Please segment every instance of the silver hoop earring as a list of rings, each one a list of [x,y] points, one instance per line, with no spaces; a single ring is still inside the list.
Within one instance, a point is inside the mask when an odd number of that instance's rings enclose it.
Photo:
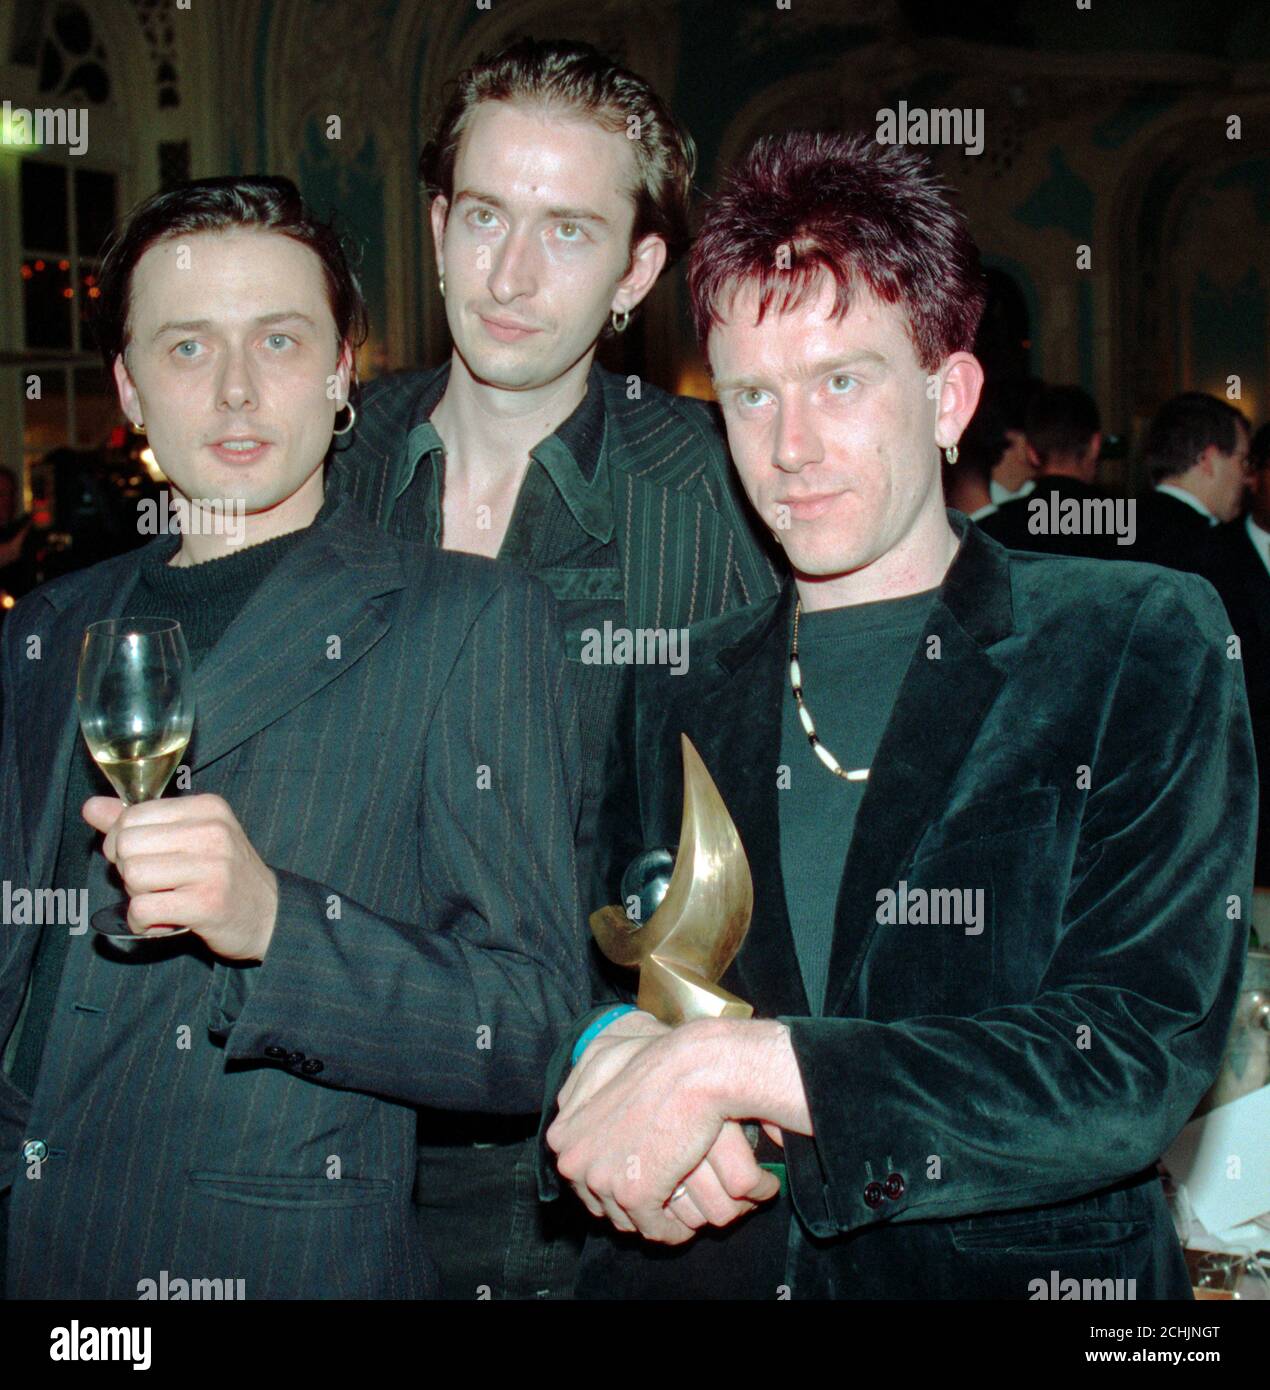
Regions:
[[[345,402],[342,408],[347,409],[349,415],[347,423],[344,427],[331,430],[334,435],[339,436],[347,434],[353,429],[356,419],[356,413],[355,409],[350,402]]]
[[[619,323],[619,317],[616,310],[611,310],[611,324],[612,328],[615,333],[621,333],[625,331],[629,323],[630,317],[630,311],[626,310],[622,311]]]
[[[952,466],[957,463],[959,455],[959,450],[957,445],[945,447],[944,454],[947,465]]]
[[[446,289],[444,272],[439,277],[439,291],[442,298],[445,298]]]

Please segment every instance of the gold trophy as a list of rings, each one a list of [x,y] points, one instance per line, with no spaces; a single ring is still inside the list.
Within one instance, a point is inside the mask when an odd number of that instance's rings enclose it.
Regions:
[[[622,905],[608,905],[592,913],[589,922],[599,948],[613,964],[639,969],[638,1007],[670,1025],[707,1017],[750,1018],[753,1007],[717,985],[734,959],[749,928],[753,906],[753,884],[746,854],[725,804],[696,749],[686,735],[681,735],[684,795],[680,839],[670,878],[658,905],[645,922],[633,922]],[[648,851],[633,863],[622,884],[641,863],[652,869],[669,860],[669,851]]]

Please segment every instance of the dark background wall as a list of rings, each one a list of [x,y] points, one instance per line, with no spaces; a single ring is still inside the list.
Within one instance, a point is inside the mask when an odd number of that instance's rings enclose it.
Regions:
[[[757,134],[797,126],[876,130],[878,109],[899,104],[983,109],[984,149],[978,156],[948,146],[927,151],[963,199],[992,276],[993,296],[983,349],[1002,368],[1083,384],[1097,396],[1109,430],[1135,441],[1159,400],[1185,387],[1232,393],[1256,422],[1270,409],[1268,348],[1270,266],[1270,5],[1207,8],[1182,0],[1092,0],[1090,8],[1044,0],[966,7],[910,0],[632,0],[408,0],[194,0],[188,11],[154,0],[27,0],[0,11],[0,96],[28,106],[78,102],[89,108],[94,136],[83,159],[0,144],[0,256],[8,267],[0,307],[0,462],[12,467],[59,442],[82,442],[115,416],[85,343],[36,350],[27,340],[17,266],[33,262],[21,228],[19,161],[26,157],[101,171],[113,179],[114,214],[179,176],[260,170],[289,173],[319,207],[335,209],[364,249],[363,274],[375,325],[362,364],[364,374],[437,360],[448,344],[414,172],[423,133],[446,80],[478,55],[519,34],[587,38],[642,73],[662,91],[698,141],[703,192]],[[677,390],[709,392],[685,317],[680,273],[661,284],[620,345],[620,365]],[[71,426],[64,406],[26,402],[20,385],[35,360],[70,372]],[[1132,452],[1111,466],[1109,481],[1136,484]]]

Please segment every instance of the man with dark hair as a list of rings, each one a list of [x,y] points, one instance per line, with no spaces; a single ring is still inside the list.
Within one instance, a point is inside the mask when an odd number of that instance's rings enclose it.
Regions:
[[[343,498],[326,499],[323,466],[365,322],[361,293],[337,240],[283,178],[211,179],[156,196],[138,209],[103,262],[100,338],[125,413],[146,436],[183,509],[179,533],[40,588],[17,605],[5,625],[1,667],[0,880],[19,909],[0,941],[0,1188],[8,1189],[7,1291],[12,1298],[146,1298],[211,1280],[249,1298],[414,1298],[437,1290],[411,1200],[417,1105],[516,1114],[533,1105],[554,1042],[588,997],[571,836],[581,795],[576,704],[564,674],[550,593],[525,576],[471,557],[435,554],[381,535]],[[108,796],[76,727],[76,664],[87,623],[148,615],[179,621],[194,665],[194,729],[174,795],[130,805]],[[126,894],[129,940],[89,932],[88,916]],[[24,898],[77,905],[53,923]]]
[[[970,351],[983,301],[969,228],[916,153],[866,138],[798,132],[758,141],[709,208],[688,272],[694,315],[723,409],[732,455],[752,505],[785,551],[791,574],[778,596],[693,628],[693,669],[681,680],[642,670],[628,692],[598,834],[596,902],[618,903],[621,877],[637,852],[676,843],[682,811],[680,735],[693,741],[734,820],[754,878],[754,920],[720,987],[754,1006],[754,1018],[708,1018],[669,1028],[649,1013],[605,1003],[580,1018],[549,1074],[545,1138],[580,1199],[615,1228],[589,1242],[578,1291],[586,1296],[1048,1297],[1056,1264],[1065,1281],[1124,1279],[1136,1298],[1188,1297],[1190,1282],[1154,1165],[1217,1072],[1237,996],[1251,895],[1251,746],[1244,686],[1225,649],[1226,618],[1210,585],[1148,567],[1008,551],[942,502],[936,451],[955,444],[975,408],[983,372]],[[758,1122],[784,1168],[784,1183],[748,1145],[740,1123]]]
[[[1227,403],[1201,392],[1186,392],[1163,404],[1151,422],[1144,446],[1145,462],[1154,487],[1138,500],[1138,537],[1131,558],[1184,570],[1204,571],[1211,528],[1239,517],[1249,481],[1247,469],[1250,426],[1241,412]]]
[[[978,408],[961,436],[953,463],[945,459],[942,471],[944,494],[947,505],[964,513],[973,521],[980,522],[997,512],[999,506],[992,501],[990,488],[994,466],[1007,445],[1004,429],[999,413],[985,402],[988,389],[986,384]]]
[[[1210,529],[1208,547],[1202,558],[1202,572],[1214,584],[1225,603],[1233,634],[1239,638],[1239,654],[1251,709],[1259,782],[1259,822],[1255,876],[1257,885],[1270,889],[1270,423],[1259,427],[1249,446],[1249,508],[1247,516]]]
[[[601,333],[621,331],[686,241],[694,147],[648,84],[584,44],[523,40],[461,74],[420,161],[420,177],[429,198],[436,268],[454,346],[450,360],[433,370],[377,381],[364,392],[350,449],[336,456],[336,478],[389,532],[432,546],[496,556],[543,579],[559,599],[570,675],[583,708],[584,799],[578,834],[579,864],[588,862],[624,651],[656,634],[679,636],[690,623],[762,597],[775,588],[775,571],[743,507],[712,412],[702,403],[673,397],[636,377],[616,377],[594,362]],[[430,1247],[440,1252],[443,1293],[455,1297],[564,1297],[572,1291],[586,1214],[573,1203],[539,1204],[535,1180],[535,1113],[497,1124],[475,1117],[436,1112],[421,1121],[418,1199]]]
[[[1029,494],[1035,488],[1034,469],[1029,457],[1024,430],[1024,402],[1029,388],[1040,383],[1007,381],[985,383],[975,412],[960,439],[955,463],[945,462],[943,473],[946,504],[966,513],[974,521],[981,522],[996,513],[1004,502]],[[1006,476],[1016,485],[1012,491],[998,486],[998,476]],[[1016,471],[1019,456],[1024,460],[1025,479]]]
[[[1002,417],[1007,443],[994,467],[990,491],[991,500],[999,507],[1030,494],[1036,482],[1036,460],[1026,446],[1026,415],[1032,401],[1043,388],[1043,383],[1033,377],[996,383],[990,382],[985,385],[985,394]]]
[[[983,524],[986,532],[1002,544],[1012,548],[1101,559],[1124,557],[1115,528],[1114,500],[1095,484],[1102,439],[1098,408],[1087,392],[1076,386],[1048,386],[1039,391],[1028,405],[1025,425],[1026,447],[1037,471],[1036,485],[1026,496],[1005,504]]]

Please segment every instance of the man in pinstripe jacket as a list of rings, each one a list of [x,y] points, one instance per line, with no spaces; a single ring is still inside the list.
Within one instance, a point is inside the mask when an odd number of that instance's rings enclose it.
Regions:
[[[560,604],[570,673],[583,709],[584,796],[577,857],[585,876],[623,666],[602,656],[621,651],[605,634],[649,638],[763,598],[776,590],[775,572],[735,486],[721,433],[706,406],[606,372],[593,361],[601,332],[620,331],[665,267],[685,247],[694,149],[647,84],[584,45],[524,41],[463,73],[419,169],[430,196],[437,269],[455,349],[449,362],[433,370],[377,381],[364,392],[350,449],[337,451],[331,478],[391,533],[434,546],[494,555],[546,581]],[[422,1128],[417,1198],[448,1296],[556,1297],[572,1291],[583,1213],[538,1205],[532,1141],[536,1118],[494,1126],[436,1114]]]
[[[10,1297],[138,1298],[162,1289],[242,1288],[247,1298],[421,1297],[437,1287],[411,1198],[419,1104],[466,1112],[522,1113],[537,1101],[549,1052],[586,996],[586,964],[572,845],[581,792],[575,709],[548,590],[507,566],[413,547],[376,531],[346,499],[324,499],[323,464],[364,311],[336,241],[310,218],[286,179],[214,179],[154,198],[137,212],[102,270],[103,342],[126,413],[145,428],[161,464],[192,512],[186,531],[39,589],[14,608],[3,633],[0,866],[7,902],[62,887],[86,909],[39,930],[29,911],[11,914],[0,937],[0,1191],[7,1189],[6,1289]],[[75,725],[75,669],[85,624],[127,614],[178,617],[195,661],[196,720],[177,795],[128,807],[104,795]],[[117,944],[86,930],[86,915],[122,896],[138,937],[160,923],[189,934]],[[236,504],[246,544],[202,525],[215,498]]]

